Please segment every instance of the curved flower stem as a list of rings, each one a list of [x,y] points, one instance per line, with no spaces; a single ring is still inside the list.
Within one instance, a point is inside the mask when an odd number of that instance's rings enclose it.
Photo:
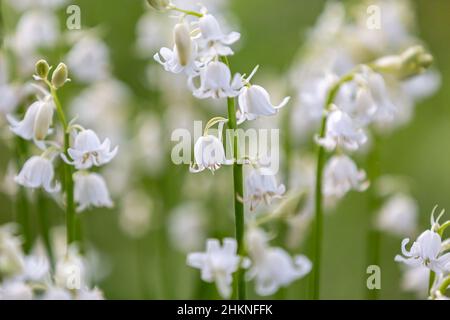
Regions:
[[[183,13],[187,15],[190,15],[201,18],[202,16],[203,18],[203,14],[195,11],[187,10],[182,9],[174,6],[169,6],[168,9],[176,11]]]
[[[244,206],[242,201],[243,195],[243,165],[238,163],[238,137],[236,131],[237,127],[235,102],[235,98],[227,98],[228,110],[228,115],[229,119],[228,124],[228,128],[234,131],[233,134],[233,155],[235,159],[233,166],[234,198],[235,222],[236,239],[238,247],[238,255],[243,256],[245,251],[244,238],[244,231],[245,227],[244,222]],[[246,299],[246,287],[243,270],[240,268],[237,273],[236,282],[237,299]],[[229,66],[228,60],[225,56],[220,58],[225,64]]]
[[[450,285],[450,276],[447,276],[443,281],[440,286],[439,289],[440,293],[443,295],[445,295],[447,289]]]
[[[316,180],[315,187],[315,215],[313,227],[312,249],[313,263],[313,269],[311,275],[311,298],[315,300],[319,299],[320,295],[320,278],[321,256],[323,232],[323,199],[322,190],[323,170],[325,162],[325,150],[323,146],[319,146],[317,153]],[[331,87],[326,98],[319,136],[321,138],[325,137],[328,112],[329,107],[333,102],[339,90],[340,86],[344,83],[352,80],[354,76],[353,71],[343,77]]]
[[[54,269],[55,261],[51,242],[50,233],[50,227],[48,219],[48,209],[46,206],[46,201],[45,196],[41,190],[40,190],[37,196],[37,207],[39,223],[42,238],[47,254],[52,269]]]
[[[72,244],[77,241],[76,231],[77,227],[76,226],[75,207],[74,198],[74,194],[73,171],[72,166],[64,162],[63,164],[64,168],[65,194],[66,192],[66,221],[67,243],[68,245]],[[58,115],[63,127],[64,131],[64,152],[67,157],[69,157],[68,152],[70,145],[70,134],[68,131],[68,123],[65,116],[61,103],[57,94],[56,90],[48,80],[46,82],[50,89],[56,108]]]

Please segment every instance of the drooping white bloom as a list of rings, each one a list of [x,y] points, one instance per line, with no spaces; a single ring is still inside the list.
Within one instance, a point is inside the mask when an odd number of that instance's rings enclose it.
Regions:
[[[90,168],[93,166],[101,166],[111,161],[116,155],[118,151],[118,145],[111,151],[111,141],[107,138],[101,143],[97,135],[93,130],[88,129],[81,131],[76,135],[73,148],[68,148],[68,153],[73,160],[72,162],[64,156],[66,162],[75,166],[76,169],[81,170]]]
[[[439,234],[430,230],[427,230],[422,233],[412,245],[409,251],[406,249],[406,245],[411,241],[407,238],[402,241],[402,252],[403,256],[399,255],[395,256],[395,261],[405,263],[411,266],[424,266],[437,273],[449,272],[450,268],[450,253],[442,253],[441,249],[442,241]]]
[[[90,173],[83,171],[79,171],[74,174],[74,194],[75,202],[78,203],[77,212],[83,211],[91,207],[106,207],[110,208],[114,205],[110,197],[108,189],[103,177],[96,173]]]
[[[277,113],[279,109],[285,106],[289,101],[291,97],[285,97],[279,105],[273,105],[270,100],[270,96],[268,92],[262,87],[258,85],[252,85],[248,86],[244,86],[239,96],[238,100],[239,104],[239,108],[237,112],[237,117],[239,124],[246,120],[253,120],[261,116],[271,116]]]
[[[233,164],[233,160],[227,160],[225,156],[225,152],[224,147],[221,141],[217,137],[210,135],[206,135],[199,138],[195,144],[194,148],[194,152],[195,164],[190,167],[190,172],[196,173],[204,170],[208,169],[212,172],[216,171],[223,165]]]
[[[351,190],[362,191],[366,190],[369,184],[366,180],[366,174],[363,170],[359,170],[351,158],[345,155],[335,155],[327,163],[324,170],[324,177],[323,192],[326,197],[331,197],[342,198],[345,194]]]
[[[199,77],[190,77],[188,81],[189,86],[192,91],[194,96],[200,99],[214,98],[215,99],[231,97],[234,97],[238,95],[243,84],[242,83],[241,75],[236,73],[232,80],[230,68],[225,64],[218,61],[214,61],[209,63],[206,67],[201,70],[200,75],[200,87],[195,87],[194,80]]]
[[[390,232],[395,235],[402,236],[407,236],[413,234],[417,227],[418,209],[417,203],[412,197],[405,194],[399,194],[391,197],[382,207],[379,212],[376,223],[379,229]]]
[[[12,132],[26,140],[34,139],[37,140],[43,140],[47,134],[51,125],[55,108],[52,96],[48,95],[41,100],[34,102],[27,110],[22,120],[18,121],[11,116],[8,116],[8,120],[10,124],[10,128]]]
[[[208,239],[206,245],[206,252],[200,252],[190,253],[187,258],[187,264],[192,267],[197,268],[201,270],[201,278],[202,280],[210,283],[215,282],[218,290],[222,297],[229,298],[231,294],[232,274],[238,270],[241,258],[237,254],[237,243],[235,239],[229,238],[225,238],[223,241],[223,246],[221,246],[219,240],[215,239]]]
[[[261,229],[252,228],[247,233],[247,242],[249,254],[252,263],[247,275],[251,279],[255,278],[256,282],[256,292],[260,295],[264,296],[273,294],[281,287],[286,287],[294,281],[301,278],[311,271],[312,264],[306,256],[298,255],[292,258],[286,251],[278,247],[268,247],[268,235]]]
[[[262,167],[260,168],[252,169],[246,178],[246,198],[245,200],[250,202],[250,210],[254,210],[258,206],[261,201],[264,201],[268,206],[273,198],[280,198],[284,193],[286,189],[284,185],[277,183],[275,175],[271,169]]]
[[[105,43],[96,37],[91,35],[86,35],[77,41],[68,54],[66,58],[67,64],[71,72],[76,79],[83,82],[90,83],[101,80],[104,80],[109,74],[109,50]]]
[[[53,183],[54,172],[54,168],[51,159],[48,159],[42,156],[33,156],[26,161],[18,175],[15,177],[15,181],[19,184],[25,187],[34,189],[36,188],[43,187],[47,192],[51,193],[60,191],[60,184],[57,182]]]
[[[34,282],[38,282],[46,280],[45,278],[48,276],[50,268],[50,263],[46,256],[36,254],[32,254],[25,257],[24,262],[24,268],[23,275],[24,279],[29,280]]]
[[[187,27],[184,23],[176,25],[174,30],[175,44],[173,50],[163,47],[159,52],[154,55],[154,59],[163,66],[166,71],[174,73],[179,73],[183,72],[188,76],[194,76],[198,74],[201,63],[196,61],[197,53],[197,47],[196,43],[193,43]]]
[[[228,56],[233,54],[232,50],[229,46],[236,42],[240,39],[240,33],[236,32],[232,32],[228,34],[224,34],[217,20],[213,15],[209,14],[205,14],[199,19],[198,24],[201,36],[198,40],[201,49],[204,55],[208,57],[221,56]]]
[[[373,99],[369,89],[363,85],[359,85],[354,82],[350,82],[342,85],[340,90],[336,99],[336,103],[340,106],[342,110],[350,116],[357,124],[357,126],[366,126],[372,122],[377,111],[377,106]]]
[[[11,280],[7,281],[4,281],[0,287],[0,300],[32,300],[33,296],[32,288],[21,280]]]
[[[367,141],[367,137],[362,128],[358,127],[357,124],[349,115],[335,107],[333,111],[331,111],[327,118],[325,138],[316,138],[317,143],[323,146],[328,150],[332,150],[339,146],[343,147],[349,150],[356,150]]]

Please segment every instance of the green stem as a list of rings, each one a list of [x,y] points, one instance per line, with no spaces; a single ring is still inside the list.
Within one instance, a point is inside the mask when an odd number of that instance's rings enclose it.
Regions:
[[[75,206],[74,199],[74,194],[73,171],[72,166],[64,162],[64,179],[65,183],[66,203],[66,212],[67,244],[69,245],[75,243],[77,239],[76,232]],[[51,90],[51,94],[55,103],[56,108],[58,116],[63,126],[64,132],[64,152],[69,159],[68,150],[70,146],[70,135],[68,125],[61,103],[57,94],[56,90],[49,81],[45,81]]]
[[[429,295],[431,291],[432,290],[436,275],[435,272],[434,272],[430,270],[429,274],[429,278],[428,293],[427,295]]]
[[[450,276],[447,276],[443,281],[439,288],[439,290],[442,295],[445,295],[447,289],[450,285]]]
[[[234,201],[235,219],[235,233],[238,249],[238,255],[243,256],[245,252],[244,237],[245,226],[244,223],[244,205],[241,199],[243,198],[243,165],[238,163],[238,151],[239,145],[238,136],[236,131],[237,127],[235,102],[235,98],[228,98],[227,101],[229,122],[228,120],[228,128],[233,130],[233,153],[235,160],[233,166]],[[246,299],[246,285],[244,277],[245,275],[241,267],[236,276],[236,283],[237,299],[241,300]],[[226,57],[221,57],[221,59],[225,64],[230,66]]]
[[[55,261],[51,242],[50,233],[50,228],[48,218],[48,211],[46,205],[46,201],[45,196],[42,191],[39,191],[37,197],[38,197],[37,202],[37,209],[41,234],[42,238],[52,269],[54,269],[54,265]]]
[[[185,15],[190,15],[201,18],[202,16],[203,18],[203,14],[201,13],[189,10],[185,10],[174,6],[171,6],[167,9],[169,9],[183,13],[187,14]]]
[[[325,149],[320,145],[317,152],[316,180],[315,185],[315,215],[313,227],[312,250],[313,258],[314,258],[311,276],[311,298],[315,300],[319,299],[320,295],[320,280],[321,260],[323,229],[323,196],[322,194],[323,172],[325,161]],[[327,96],[324,108],[324,113],[322,117],[321,126],[319,135],[320,139],[325,137],[326,130],[327,114],[329,107],[333,102],[339,90],[340,86],[344,83],[352,80],[354,76],[353,71],[343,77],[331,87]]]
[[[381,241],[381,235],[379,230],[374,227],[373,223],[379,204],[379,199],[375,192],[373,185],[368,191],[368,205],[367,240],[366,267],[370,265],[380,265]],[[368,180],[374,182],[380,176],[379,159],[379,152],[378,148],[379,142],[378,136],[374,135],[373,147],[368,157]],[[366,294],[367,299],[376,300],[378,297],[379,290],[375,289],[369,290],[367,287]]]

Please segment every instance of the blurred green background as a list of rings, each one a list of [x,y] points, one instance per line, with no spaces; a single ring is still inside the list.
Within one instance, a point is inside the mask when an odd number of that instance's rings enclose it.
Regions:
[[[450,0],[421,0],[415,1],[419,35],[429,47],[436,60],[436,66],[442,76],[442,86],[436,94],[419,105],[413,121],[384,140],[380,148],[380,166],[382,174],[396,174],[408,176],[412,181],[412,193],[420,205],[420,218],[423,228],[428,227],[429,215],[434,205],[450,209],[450,128],[448,124],[450,120]],[[90,239],[109,261],[112,267],[110,275],[99,284],[109,299],[168,298],[217,297],[213,286],[199,283],[199,270],[193,270],[185,265],[185,256],[177,252],[158,237],[159,228],[138,242],[127,237],[119,230],[116,210],[95,210],[85,213],[85,227]],[[243,39],[242,48],[232,59],[233,69],[249,70],[258,63],[267,71],[273,71],[283,76],[289,67],[302,42],[306,29],[311,27],[323,8],[324,1],[292,0],[233,0],[231,7],[239,22]],[[366,242],[365,231],[367,194],[352,193],[341,202],[334,215],[326,215],[323,264],[322,298],[337,299],[357,299],[365,297],[366,270],[364,266]],[[136,22],[145,10],[142,1],[118,0],[103,1],[80,0],[72,1],[81,7],[83,26],[105,26],[105,40],[111,51],[113,70],[116,76],[130,87],[138,100],[145,101],[139,108],[152,108],[152,97],[143,80],[148,61],[136,57],[134,51]],[[379,296],[386,299],[414,297],[401,292],[399,285],[400,271],[393,258],[400,250],[400,239],[384,235],[382,242],[382,288]],[[162,205],[157,216],[161,223],[165,223],[165,214],[176,205],[180,195],[177,189],[176,179],[187,171],[187,167],[177,167],[169,163],[162,181],[150,182],[149,191],[153,196],[162,197]],[[306,280],[299,280],[276,296],[282,298],[299,298],[298,292],[306,291]],[[0,196],[2,213],[0,219],[5,221],[11,218],[11,206],[8,198]],[[225,202],[223,206],[208,207],[212,217],[220,217],[224,210],[231,210],[231,205]],[[232,235],[232,219],[221,219],[224,225],[221,236]],[[55,210],[54,221],[63,219],[62,214]],[[163,137],[162,144],[170,144],[170,137]],[[6,157],[1,157],[1,167],[5,169]],[[218,174],[229,175],[228,168]]]

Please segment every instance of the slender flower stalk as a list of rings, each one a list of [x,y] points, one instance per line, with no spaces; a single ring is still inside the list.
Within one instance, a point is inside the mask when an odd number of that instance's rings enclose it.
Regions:
[[[54,269],[55,263],[55,259],[51,242],[50,233],[50,229],[48,213],[48,209],[46,206],[46,201],[45,196],[43,191],[39,190],[37,197],[37,207],[39,223],[42,239],[44,244],[51,267]]]
[[[228,124],[229,129],[234,130],[233,145],[233,154],[235,158],[235,161],[233,165],[234,204],[235,216],[235,236],[238,247],[237,252],[239,256],[244,256],[245,247],[244,244],[244,232],[245,228],[244,217],[244,205],[241,199],[243,198],[244,191],[243,190],[243,168],[242,164],[237,163],[239,143],[237,135],[235,131],[237,128],[235,102],[235,98],[227,98],[228,110],[228,115],[229,119]],[[246,285],[244,277],[245,275],[242,268],[237,273],[235,282],[237,299],[246,299]],[[228,59],[222,56],[221,59],[228,67],[229,65]]]
[[[321,259],[323,230],[323,194],[322,190],[323,184],[323,172],[325,161],[325,148],[320,144],[317,153],[316,177],[315,188],[315,215],[313,229],[312,247],[313,267],[311,277],[311,298],[315,300],[319,299],[320,295],[320,275]],[[323,139],[325,136],[328,111],[336,96],[341,85],[346,82],[353,80],[353,73],[351,72],[343,77],[330,88],[326,99],[324,109],[324,113],[322,117],[319,139]]]
[[[64,178],[66,198],[66,216],[67,238],[67,243],[68,245],[73,243],[77,241],[76,230],[76,221],[75,210],[74,193],[73,170],[72,166],[64,162],[63,164],[64,168]],[[63,127],[64,133],[64,154],[69,157],[68,149],[70,148],[70,140],[69,125],[66,119],[64,111],[62,105],[58,96],[56,88],[45,78],[45,82],[49,88],[55,104],[58,116]]]

